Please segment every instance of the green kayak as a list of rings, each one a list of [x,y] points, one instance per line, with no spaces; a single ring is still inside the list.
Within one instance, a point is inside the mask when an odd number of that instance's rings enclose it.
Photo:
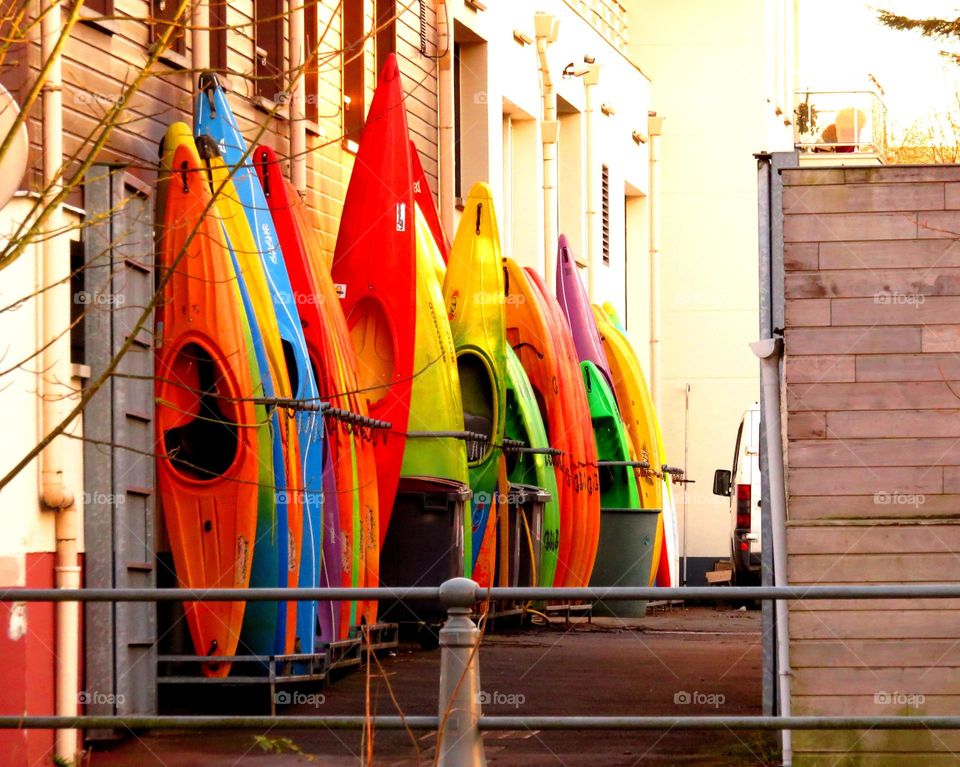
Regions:
[[[511,483],[530,485],[542,488],[550,495],[550,499],[545,505],[543,514],[539,580],[540,585],[552,585],[554,581],[559,543],[559,500],[555,471],[546,454],[534,453],[509,453],[508,458],[508,476]],[[506,405],[505,438],[524,442],[529,448],[544,449],[549,447],[546,431],[533,388],[515,352],[508,345],[506,359]]]
[[[627,462],[631,460],[629,440],[614,396],[602,373],[592,362],[584,361],[581,366],[595,437],[599,462]],[[641,506],[635,470],[627,466],[601,466],[599,471],[602,508],[624,508],[635,509]]]

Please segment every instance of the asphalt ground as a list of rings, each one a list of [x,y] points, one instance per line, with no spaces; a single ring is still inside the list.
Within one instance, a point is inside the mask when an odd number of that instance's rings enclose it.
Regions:
[[[608,618],[503,630],[485,634],[480,652],[480,676],[485,715],[760,715],[760,615],[758,611],[675,607],[670,610],[627,621]],[[303,731],[273,730],[262,734],[248,731],[181,731],[133,734],[116,743],[98,747],[88,756],[91,767],[230,767],[289,767],[293,765],[410,767],[435,763],[435,733],[376,732],[371,748],[359,732],[319,730]],[[601,732],[524,730],[483,734],[487,763],[498,767],[676,765],[768,767],[777,764],[777,734],[735,731]],[[369,696],[370,710],[378,714],[437,715],[439,650],[423,650],[415,643],[402,643],[397,650],[383,654],[367,668],[345,673],[327,686],[301,690],[296,705],[284,706],[278,714],[319,715],[364,714]],[[227,692],[215,703],[224,711],[251,713],[242,697]],[[206,713],[196,701],[182,700],[177,712]]]

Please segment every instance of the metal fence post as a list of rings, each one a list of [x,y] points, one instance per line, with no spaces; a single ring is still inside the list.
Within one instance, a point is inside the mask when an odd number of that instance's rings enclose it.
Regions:
[[[486,767],[482,738],[477,725],[481,715],[478,646],[480,632],[470,616],[476,600],[478,586],[474,581],[464,578],[454,578],[443,583],[440,588],[440,601],[447,611],[447,619],[439,634],[441,657],[440,688],[439,693],[438,767]]]

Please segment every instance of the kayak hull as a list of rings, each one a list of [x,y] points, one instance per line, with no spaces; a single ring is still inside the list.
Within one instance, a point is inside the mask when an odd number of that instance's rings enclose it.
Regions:
[[[482,586],[490,583],[489,556],[479,565],[483,543],[490,551],[486,529],[493,505],[501,459],[505,416],[506,320],[504,305],[504,281],[499,230],[490,186],[478,182],[472,188],[464,204],[464,211],[450,251],[443,287],[443,295],[455,347],[465,429],[485,435],[486,442],[479,446],[479,455],[472,456],[468,465],[470,485],[474,493],[471,520],[474,579]]]
[[[263,412],[250,401],[259,385],[249,329],[242,310],[236,274],[227,255],[226,244],[201,172],[201,162],[185,125],[174,125],[164,141],[162,224],[165,230],[158,265],[167,278],[158,319],[156,373],[157,481],[179,585],[190,589],[248,587],[259,513],[269,514],[269,497],[260,495],[261,459],[269,460],[269,454],[260,454]],[[202,669],[206,675],[221,677],[229,673],[230,663],[215,661],[215,656],[236,654],[245,610],[245,602],[184,603],[186,618],[196,654],[212,656]]]

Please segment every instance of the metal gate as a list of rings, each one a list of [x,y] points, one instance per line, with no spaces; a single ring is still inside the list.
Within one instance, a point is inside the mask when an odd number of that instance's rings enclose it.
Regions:
[[[85,587],[90,588],[152,588],[156,586],[154,534],[153,389],[153,353],[152,322],[147,323],[105,384],[90,401],[84,413],[84,492]],[[146,187],[119,166],[95,165],[87,174],[84,187],[85,206],[83,292],[85,361],[95,377],[108,366],[154,293],[153,230],[152,201]],[[150,714],[156,712],[156,605],[145,603],[86,603],[84,615],[84,687],[87,710],[100,715]]]

